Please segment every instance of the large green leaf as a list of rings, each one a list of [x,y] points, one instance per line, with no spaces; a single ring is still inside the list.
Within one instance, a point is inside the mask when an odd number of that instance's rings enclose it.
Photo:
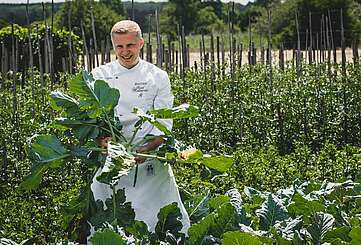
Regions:
[[[55,136],[51,135],[41,135],[36,137],[34,141],[31,145],[29,149],[29,153],[32,161],[43,163],[48,163],[57,162],[54,164],[49,166],[57,167],[59,166],[58,161],[59,163],[59,160],[63,159],[69,156],[69,150],[66,149],[60,141]]]
[[[76,219],[80,217],[84,221],[82,225],[76,229],[81,229],[82,234],[86,235],[86,236],[90,235],[90,231],[91,227],[87,221],[88,221],[92,214],[96,212],[96,202],[95,204],[93,193],[90,187],[90,183],[84,186],[80,190],[80,194],[77,196],[72,198],[67,206],[63,208],[62,212],[63,216],[63,220],[65,225],[64,230],[68,230],[70,225],[74,222],[74,218]]]
[[[60,167],[63,163],[63,159],[71,156],[70,151],[65,148],[62,144],[55,136],[49,135],[41,135],[36,137],[34,141],[29,148],[28,154],[29,158],[33,161],[33,165],[31,169],[31,174],[26,177],[24,181],[20,184],[20,188],[27,190],[30,190],[35,188],[40,184],[42,176],[49,168],[55,168]]]
[[[209,207],[213,210],[215,210],[219,208],[223,205],[230,202],[230,197],[228,196],[223,195],[219,195],[215,197],[210,199],[209,202]]]
[[[312,218],[312,225],[306,229],[309,233],[314,244],[319,244],[323,239],[327,233],[328,231],[332,230],[333,225],[335,220],[332,215],[325,213],[319,212],[315,214],[314,214]]]
[[[158,109],[154,110],[150,110],[150,113],[156,117],[156,118],[163,119],[178,119],[189,118],[198,116],[199,112],[199,111],[198,107],[187,104],[183,104],[181,105],[170,109],[166,108]]]
[[[269,194],[267,199],[262,205],[260,209],[256,210],[256,214],[260,219],[261,229],[265,231],[267,231],[270,227],[274,225],[277,220],[280,221],[284,220],[288,218],[288,214],[287,210],[282,203],[282,201],[277,197],[271,194]]]
[[[163,133],[167,136],[171,136],[172,134],[172,132],[163,124],[154,117],[155,116],[147,113],[146,113],[141,109],[136,107],[135,109],[134,107],[133,113],[137,115],[140,119],[136,124],[136,127],[141,126],[144,122],[148,122],[150,123],[157,128]]]
[[[296,193],[292,199],[292,203],[289,205],[287,209],[290,214],[294,216],[303,215],[304,219],[304,221],[308,221],[305,223],[308,223],[310,217],[316,213],[317,212],[321,212],[325,211],[325,207],[323,203],[320,202],[322,201],[317,200],[313,200],[311,201],[307,200],[298,193]]]
[[[198,223],[194,224],[188,229],[189,243],[193,245],[197,245],[201,244],[202,241],[205,236],[209,234],[210,227],[215,223],[215,217],[213,213],[207,216]]]
[[[181,235],[179,233],[183,226],[181,220],[182,215],[181,214],[180,210],[178,207],[176,202],[169,204],[162,208],[160,210],[157,216],[158,217],[158,221],[155,228],[155,232],[158,237],[160,240],[164,240],[166,237],[167,230],[175,236],[178,237]]]
[[[220,238],[224,232],[228,231],[237,230],[237,214],[234,207],[229,203],[229,197],[223,196],[218,197],[210,200],[212,208],[217,209],[211,213],[204,218],[198,223],[191,226],[188,231],[189,239],[190,244],[201,244],[201,243],[206,235],[211,235]]]
[[[83,71],[79,73],[74,77],[74,78],[69,81],[69,88],[70,92],[74,93],[79,98],[80,102],[80,107],[83,109],[94,109],[100,105],[99,101],[95,94],[93,89],[92,86],[94,82],[94,78],[88,72],[84,71]]]
[[[328,242],[332,242],[337,239],[341,239],[342,241],[349,242],[351,241],[351,239],[349,235],[351,228],[346,226],[341,226],[343,227],[338,227],[334,229],[329,231],[326,233],[324,238],[323,241]]]
[[[108,84],[104,81],[100,80],[96,80],[94,86],[94,91],[99,101],[101,107],[107,112],[108,112],[112,111],[115,106],[117,105],[119,100],[120,94],[119,90],[112,88],[110,88]]]
[[[282,235],[282,237],[288,240],[292,240],[296,231],[300,231],[303,226],[303,223],[302,216],[301,216],[294,219],[292,218],[287,219],[281,222],[276,222],[278,223],[274,226],[277,231]]]
[[[353,227],[349,235],[352,239],[351,241],[351,245],[357,245],[361,244],[361,227]]]
[[[106,209],[104,211],[104,206],[102,201],[96,199],[96,204],[97,204],[95,212],[91,215],[90,219],[90,223],[97,229],[102,228],[105,222],[110,224],[115,223],[122,227],[128,226],[134,222],[135,214],[130,202],[126,202],[125,192],[124,189],[119,189],[115,195],[115,200],[113,200],[113,195],[112,198],[107,198],[105,202]]]
[[[263,244],[261,240],[257,237],[250,234],[237,231],[230,231],[225,233],[224,233],[223,237],[222,242],[223,245],[261,245]]]
[[[95,139],[99,134],[100,130],[98,121],[95,119],[91,119],[77,120],[62,118],[57,118],[53,123],[53,125],[60,125],[67,128],[71,128],[75,136],[81,143],[85,143],[88,139]]]
[[[214,214],[214,220],[215,222],[211,225],[210,230],[209,232],[216,237],[221,237],[224,232],[236,230],[238,229],[237,214],[235,208],[230,203],[226,203],[219,208],[217,210]]]
[[[305,239],[303,237],[300,233],[300,232],[296,230],[294,234],[294,236],[292,240],[293,245],[305,245],[306,243]]]
[[[108,228],[104,229],[103,229],[96,232],[91,239],[92,244],[95,245],[125,245],[127,244],[119,234]]]
[[[134,236],[140,243],[141,244],[152,244],[153,241],[154,243],[155,237],[154,233],[148,232],[148,226],[142,221],[135,220],[131,225],[126,227],[126,231]]]
[[[236,211],[238,215],[238,223],[246,225],[250,225],[250,216],[247,214],[242,205],[243,205],[243,201],[241,195],[237,189],[235,188],[233,189],[231,189],[226,192],[226,196],[229,196],[230,198],[230,203],[232,204]]]
[[[67,115],[68,117],[73,118],[78,117],[81,113],[79,106],[79,104],[77,100],[73,98],[68,95],[58,91],[54,91],[53,93],[52,91],[50,95],[51,99],[51,105],[53,109],[60,111],[64,111]]]
[[[210,168],[222,173],[226,172],[231,167],[233,163],[233,159],[232,157],[224,156],[210,156],[204,155],[203,157],[199,162]]]
[[[195,223],[202,219],[204,217],[209,214],[209,209],[208,205],[210,193],[209,189],[205,195],[197,195],[191,198],[184,201],[184,205],[190,218],[193,223]]]
[[[95,81],[91,74],[85,71],[83,71],[77,75],[69,81],[69,87],[70,91],[79,97],[79,106],[82,110],[86,110],[89,117],[94,118],[99,117],[103,113],[108,113],[112,111],[118,102],[119,98],[119,92],[117,89],[111,88],[109,86],[105,81],[99,80]]]

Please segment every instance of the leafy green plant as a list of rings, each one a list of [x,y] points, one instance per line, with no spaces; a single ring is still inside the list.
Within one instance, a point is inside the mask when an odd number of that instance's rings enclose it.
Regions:
[[[107,223],[117,226],[124,227],[131,225],[134,220],[134,212],[131,208],[129,203],[125,203],[125,196],[121,191],[115,192],[114,187],[121,176],[126,175],[135,164],[134,157],[139,156],[156,159],[170,163],[179,161],[184,162],[203,164],[211,168],[225,172],[232,164],[231,157],[204,155],[198,150],[177,148],[171,132],[156,119],[171,119],[188,118],[197,114],[197,110],[194,106],[184,105],[170,109],[162,109],[144,112],[137,107],[134,112],[140,118],[134,131],[134,136],[144,122],[149,122],[160,129],[164,133],[163,137],[167,139],[166,144],[158,153],[137,153],[135,149],[137,145],[132,142],[133,137],[128,142],[121,133],[121,124],[119,120],[114,114],[114,108],[117,104],[119,99],[119,91],[110,87],[106,82],[94,79],[89,73],[84,71],[69,81],[69,89],[73,97],[58,91],[51,93],[52,105],[54,109],[61,111],[64,117],[56,119],[49,125],[63,133],[60,138],[54,135],[35,135],[31,140],[27,154],[33,163],[31,174],[26,177],[20,187],[26,190],[31,190],[39,186],[42,176],[50,169],[62,167],[70,159],[78,159],[84,162],[90,170],[87,178],[87,182],[81,190],[80,195],[71,201],[67,210],[66,220],[71,221],[75,219],[82,220],[83,227],[75,227],[89,234],[90,225],[83,221],[89,221],[96,229],[100,229]],[[108,171],[104,171],[96,179],[108,185],[113,189],[112,199],[105,200],[105,207],[102,201],[95,201],[90,188],[91,181],[99,168],[103,169],[105,164],[107,157]],[[167,231],[172,225],[168,217],[176,207],[161,210],[159,218],[162,225],[156,227],[157,239],[165,240],[168,236]],[[110,136],[112,139],[108,146],[107,150],[98,147],[94,140],[102,136]],[[171,231],[177,238],[176,231],[180,230],[178,223]]]
[[[71,38],[73,55],[80,56],[82,48],[81,38],[73,33],[59,28],[59,29],[52,29],[53,48],[52,50],[54,58],[54,71],[57,72],[63,71],[62,59],[65,58],[68,53],[68,38]],[[24,27],[14,24],[14,33],[12,36],[12,28],[10,25],[0,29],[0,40],[4,43],[4,47],[8,50],[11,50],[12,44],[12,37],[16,38],[19,42],[18,49],[19,54],[24,54],[28,55],[28,35],[29,31],[28,28]],[[44,57],[45,49],[45,36],[47,31],[44,25],[40,25],[36,27],[32,26],[31,34],[33,55],[34,65],[39,68],[39,48],[42,55],[42,63],[44,67],[45,62]],[[5,55],[4,50],[3,51],[2,55]],[[18,63],[17,65],[21,67]],[[40,40],[38,43],[38,39]]]

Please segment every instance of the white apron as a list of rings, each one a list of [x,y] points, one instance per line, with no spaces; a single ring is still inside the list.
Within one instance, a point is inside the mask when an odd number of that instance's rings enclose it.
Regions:
[[[182,221],[183,227],[182,232],[186,233],[186,232],[190,225],[188,215],[181,201],[172,170],[169,164],[165,164],[156,160],[151,160],[138,165],[138,170],[137,179],[135,187],[133,186],[134,182],[135,168],[133,168],[127,176],[121,177],[115,189],[125,189],[126,201],[131,203],[135,213],[135,219],[143,221],[148,225],[150,231],[154,231],[158,220],[157,215],[161,208],[173,202],[177,202],[182,215]],[[95,201],[99,199],[104,201],[108,198],[110,198],[113,192],[108,185],[99,182],[94,179],[91,188],[94,194]],[[97,175],[99,175],[101,171],[99,169]]]
[[[165,108],[172,108],[173,96],[171,92],[169,79],[167,73],[150,63],[141,60],[136,66],[130,69],[127,69],[121,66],[118,61],[114,61],[94,69],[92,73],[95,78],[107,81],[111,87],[119,89],[120,93],[120,98],[115,111],[123,125],[122,131],[124,136],[129,139],[132,135],[134,129],[134,125],[138,119],[132,112],[135,105],[145,111],[152,109]],[[173,202],[177,203],[182,215],[182,221],[183,227],[182,232],[186,233],[190,225],[189,217],[182,203],[172,170],[170,165],[162,163],[154,160],[144,162],[138,166],[137,185],[133,187],[135,169],[134,167],[127,176],[121,177],[115,189],[125,188],[126,200],[131,202],[135,212],[135,219],[143,221],[148,225],[150,231],[154,231],[156,224],[158,220],[157,215],[161,208]],[[106,185],[99,182],[94,178],[91,187],[95,198],[104,201],[112,196],[112,190]],[[140,141],[146,134],[159,135],[163,134],[159,130],[146,122],[136,136],[134,142]],[[163,120],[162,122],[170,131],[172,126],[172,120]],[[101,170],[98,170],[96,177],[100,174]]]

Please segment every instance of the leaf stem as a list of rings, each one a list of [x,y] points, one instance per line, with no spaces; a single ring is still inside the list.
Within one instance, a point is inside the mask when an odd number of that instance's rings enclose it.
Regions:
[[[139,130],[141,125],[137,127],[136,127],[130,140],[127,144],[126,146],[127,148],[132,145],[133,142],[137,133]]]
[[[113,219],[117,218],[116,217],[116,198],[115,185],[113,184],[110,186],[112,187],[113,195],[112,199],[113,203]]]
[[[132,155],[136,157],[142,157],[146,158],[155,159],[162,161],[167,161],[169,160],[164,157],[162,157],[154,155],[141,153],[133,152]]]
[[[108,125],[110,129],[112,137],[113,140],[116,141],[116,137],[113,129],[113,125],[112,125],[106,112],[104,112],[105,117],[105,121]]]

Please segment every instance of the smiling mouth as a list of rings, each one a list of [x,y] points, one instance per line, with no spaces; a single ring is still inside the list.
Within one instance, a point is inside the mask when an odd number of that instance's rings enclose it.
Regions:
[[[122,59],[126,61],[131,61],[133,56],[132,55],[128,57],[126,57],[122,56]]]

